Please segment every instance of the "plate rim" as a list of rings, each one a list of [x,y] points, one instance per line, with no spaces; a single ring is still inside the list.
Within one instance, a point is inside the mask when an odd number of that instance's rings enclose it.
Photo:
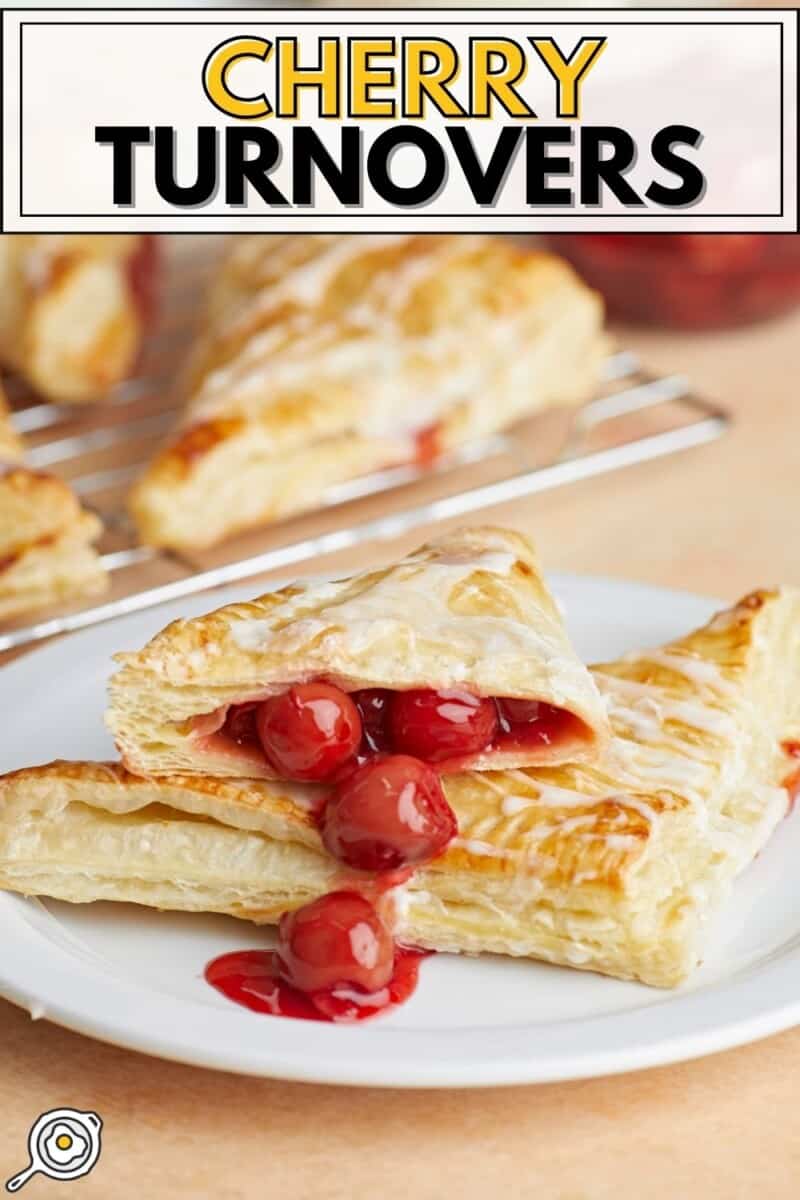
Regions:
[[[664,993],[672,1026],[678,1014],[681,1030],[652,1038],[653,1013],[663,1005],[570,1020],[561,1026],[546,1022],[497,1028],[478,1027],[487,1048],[464,1061],[460,1051],[471,1027],[448,1030],[382,1029],[379,1024],[347,1027],[298,1021],[281,1021],[281,1046],[247,1038],[248,1030],[263,1028],[262,1016],[231,1007],[230,1012],[159,992],[129,980],[120,981],[48,941],[48,954],[25,972],[25,984],[4,968],[0,974],[0,993],[38,1019],[44,1018],[78,1033],[128,1049],[188,1065],[295,1082],[395,1088],[473,1088],[570,1081],[624,1073],[702,1057],[777,1033],[800,1022],[796,956],[784,955],[765,967],[746,968],[733,981],[724,979],[696,991]],[[128,1006],[145,1013],[155,1004],[172,1032],[169,1037],[156,1026],[148,1031],[125,1020]],[[624,1024],[627,1044],[580,1045]],[[7,952],[21,944],[18,911],[5,931]],[[544,1036],[530,1052],[522,1051],[517,1038],[538,1028]],[[438,1051],[440,1058],[420,1063],[420,1042]],[[198,1032],[226,1036],[197,1050]],[[19,907],[28,904],[22,897],[4,895],[2,899]],[[720,998],[724,998],[729,1016],[719,1019]],[[442,1057],[443,1042],[453,1041],[452,1053]],[[580,1044],[570,1051],[563,1046],[572,1037]],[[762,1000],[768,993],[772,998],[766,1007]]]

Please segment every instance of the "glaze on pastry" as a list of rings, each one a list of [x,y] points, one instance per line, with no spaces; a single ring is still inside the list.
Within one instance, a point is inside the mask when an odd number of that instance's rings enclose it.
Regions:
[[[18,234],[0,236],[0,363],[21,375],[42,396],[58,402],[76,403],[100,399],[110,388],[128,376],[136,360],[150,314],[155,263],[153,238],[134,235]]]
[[[532,545],[518,533],[479,527],[450,533],[392,565],[334,582],[297,584],[195,619],[173,623],[139,652],[117,655],[121,669],[111,680],[107,720],[126,766],[146,776],[193,772],[222,776],[280,777],[309,781],[327,780],[348,763],[379,753],[404,753],[434,764],[439,771],[592,760],[599,755],[607,734],[607,718],[595,685],[568,642],[562,620],[542,578]],[[320,741],[311,727],[316,704],[327,726]]]
[[[211,292],[207,322],[184,378],[184,422],[132,492],[131,511],[144,543],[181,549],[213,545],[231,534],[319,505],[331,486],[391,465],[421,462],[550,406],[582,403],[595,388],[604,351],[601,303],[564,261],[543,252],[523,249],[504,238],[456,235],[238,236]]]
[[[684,639],[595,668],[594,677],[610,707],[613,737],[604,763],[448,776],[441,780],[459,828],[445,852],[393,889],[394,935],[402,943],[456,952],[490,952],[535,958],[664,987],[680,984],[702,959],[709,921],[728,895],[734,877],[751,862],[787,811],[797,779],[796,747],[800,736],[800,593],[788,590],[755,593]],[[56,763],[7,775],[0,782],[0,887],[72,901],[125,900],[167,909],[224,913],[267,924],[344,884],[358,890],[360,880],[323,851],[318,828],[327,788],[188,776],[143,780],[114,765]]]

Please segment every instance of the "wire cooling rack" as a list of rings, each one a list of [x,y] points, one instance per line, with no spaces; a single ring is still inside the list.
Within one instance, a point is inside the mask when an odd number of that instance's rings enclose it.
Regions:
[[[507,431],[470,444],[429,467],[392,468],[331,488],[321,509],[235,539],[212,551],[180,554],[139,545],[125,509],[125,493],[176,418],[171,381],[192,336],[192,317],[219,246],[191,238],[169,268],[162,320],[150,341],[137,377],[120,386],[102,405],[67,408],[40,402],[18,383],[10,385],[15,428],[27,438],[27,465],[63,476],[105,525],[101,557],[112,578],[111,592],[102,603],[75,605],[0,626],[0,652],[263,573],[287,567],[368,542],[392,539],[423,525],[477,513],[489,507],[661,457],[717,439],[731,420],[723,409],[696,394],[683,375],[651,375],[632,353],[623,351],[608,358],[600,393],[581,408],[542,414]]]

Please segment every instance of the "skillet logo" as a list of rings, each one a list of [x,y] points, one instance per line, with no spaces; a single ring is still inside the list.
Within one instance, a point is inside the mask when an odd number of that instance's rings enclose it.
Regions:
[[[52,1180],[67,1181],[78,1179],[92,1171],[100,1156],[102,1121],[97,1113],[80,1111],[72,1108],[59,1108],[41,1114],[30,1130],[28,1138],[29,1164],[6,1182],[6,1190],[10,1193],[18,1192],[35,1174],[40,1173]]]
[[[196,129],[197,180],[189,186],[178,182],[177,161],[182,150],[174,126],[95,126],[95,141],[113,148],[113,204],[126,207],[135,203],[135,147],[152,145],[155,190],[173,207],[204,206],[223,186],[226,205],[243,206],[250,188],[267,207],[313,207],[317,180],[321,178],[342,207],[362,206],[366,184],[372,197],[404,210],[427,205],[443,192],[454,168],[478,206],[496,207],[516,158],[524,158],[525,205],[566,207],[599,205],[605,188],[626,208],[640,208],[651,203],[670,209],[692,207],[704,194],[706,179],[693,154],[704,138],[700,129],[678,122],[655,129],[644,148],[626,128],[608,124],[580,126],[542,124],[524,82],[529,75],[560,123],[578,121],[584,92],[609,40],[594,34],[563,43],[551,36],[471,37],[461,49],[445,37],[361,37],[319,36],[309,56],[309,37],[239,35],[214,45],[198,74],[207,99],[222,115],[247,124],[224,129],[224,170],[221,164],[219,129],[206,124]],[[654,170],[662,167],[667,183],[652,177],[640,193],[626,177],[644,150]],[[498,124],[487,162],[482,161],[468,126],[489,120]],[[411,152],[418,164],[413,183],[392,170],[393,159],[398,152]],[[271,178],[288,149],[292,163],[290,186],[283,191]],[[279,131],[251,124],[271,119],[295,123],[285,139]],[[579,189],[549,177],[573,175],[573,158],[579,160]],[[331,146],[319,123],[338,122],[338,145]],[[368,123],[378,120],[388,124],[365,146]],[[440,122],[436,129],[427,127],[434,114]],[[235,74],[254,81],[250,84],[234,81]],[[306,116],[319,125],[301,123]]]

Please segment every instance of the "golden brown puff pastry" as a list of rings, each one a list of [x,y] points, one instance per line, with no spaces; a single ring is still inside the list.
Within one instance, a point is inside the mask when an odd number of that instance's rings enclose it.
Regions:
[[[83,508],[67,484],[55,477],[32,471],[21,464],[0,464],[0,619],[18,615],[34,609],[101,592],[107,587],[108,576],[93,545],[102,529],[99,519]]]
[[[458,818],[459,835],[444,854],[400,887],[395,901],[396,935],[401,941],[448,951],[491,952],[536,958],[665,987],[678,985],[701,960],[709,921],[726,897],[734,877],[752,860],[787,811],[787,780],[798,769],[790,744],[800,733],[800,592],[757,592],[684,639],[595,669],[595,678],[610,706],[614,736],[603,764],[453,775],[444,779],[445,792]],[[56,763],[11,774],[0,780],[0,887],[69,901],[126,900],[168,909],[224,913],[266,923],[326,891],[358,882],[322,850],[313,814],[325,794],[311,786],[187,777],[143,780],[114,765]]]
[[[500,735],[478,755],[436,765],[444,771],[597,758],[607,735],[607,718],[596,687],[568,641],[563,622],[539,570],[533,547],[522,535],[501,529],[479,528],[451,532],[390,566],[333,582],[300,583],[195,619],[174,622],[139,652],[117,655],[122,668],[112,679],[107,720],[127,767],[148,776],[190,772],[223,776],[275,777],[259,743],[239,747],[226,733],[229,707],[260,701],[308,680],[326,680],[350,693],[376,687],[398,693],[415,689],[456,689],[482,697],[530,699],[552,707],[550,737],[525,746]]]
[[[67,484],[55,477],[32,471],[23,465],[23,443],[11,425],[4,396],[0,390],[0,620],[51,604],[103,591],[107,584],[107,575],[92,544],[102,531],[98,518],[83,509]]]
[[[139,351],[149,314],[154,263],[152,239],[135,235],[17,234],[0,236],[0,363],[22,375],[36,390],[49,399],[71,403],[96,400],[130,373]]]
[[[206,325],[185,377],[186,408],[182,426],[152,464],[132,493],[131,509],[143,542],[177,548],[207,547],[234,533],[320,504],[329,486],[390,465],[425,461],[464,442],[489,433],[548,406],[583,402],[596,384],[604,348],[601,302],[562,260],[542,252],[521,249],[506,239],[458,235],[240,236],[212,291]]]

